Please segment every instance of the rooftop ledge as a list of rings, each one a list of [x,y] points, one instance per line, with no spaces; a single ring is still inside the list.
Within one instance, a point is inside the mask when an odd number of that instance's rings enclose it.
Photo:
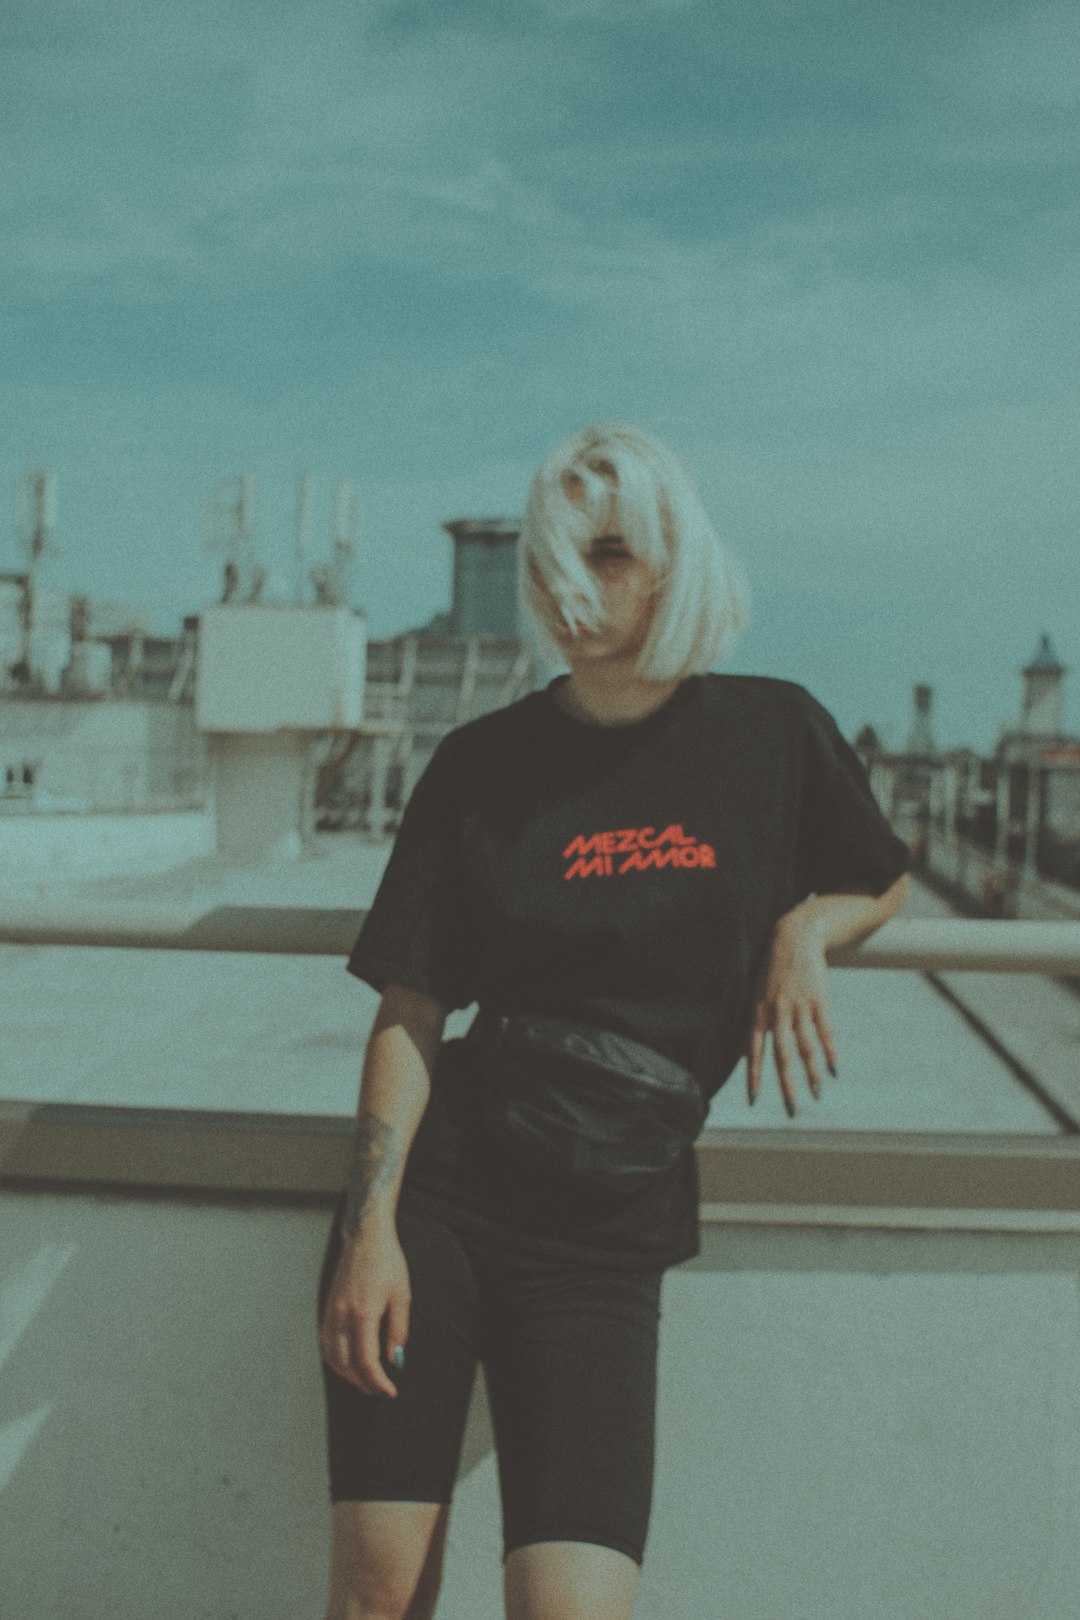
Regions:
[[[799,1132],[798,1127],[733,1131],[706,1127],[697,1143],[703,1221],[976,1229],[1080,1230],[1080,1135],[1040,1136],[880,1132]],[[354,1126],[351,1117],[159,1109],[0,1101],[0,1188],[206,1202],[286,1204],[329,1207],[346,1181]]]

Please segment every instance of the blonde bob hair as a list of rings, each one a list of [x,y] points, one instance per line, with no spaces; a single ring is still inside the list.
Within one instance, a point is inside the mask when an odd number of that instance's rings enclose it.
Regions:
[[[534,572],[542,580],[569,624],[576,618],[596,629],[602,616],[602,596],[585,560],[591,541],[604,533],[620,533],[629,551],[653,569],[659,601],[634,671],[643,679],[668,680],[706,671],[725,658],[749,617],[750,590],[745,571],[714,530],[687,467],[675,452],[638,430],[623,423],[592,424],[556,444],[543,460],[532,482],[518,545],[518,587],[521,600],[545,658],[565,665],[564,653],[546,632],[539,612]]]

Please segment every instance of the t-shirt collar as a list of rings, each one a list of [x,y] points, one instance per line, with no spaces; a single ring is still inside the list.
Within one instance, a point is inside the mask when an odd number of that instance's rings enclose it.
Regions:
[[[609,736],[638,736],[664,725],[691,701],[701,684],[701,676],[693,674],[684,677],[676,688],[660,706],[647,715],[636,720],[613,723],[584,720],[571,715],[555,700],[554,692],[570,678],[567,672],[552,678],[539,695],[543,701],[543,706],[553,719],[568,732],[595,740]]]

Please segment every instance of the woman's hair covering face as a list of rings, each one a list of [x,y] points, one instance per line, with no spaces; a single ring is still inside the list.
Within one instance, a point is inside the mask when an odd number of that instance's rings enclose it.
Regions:
[[[539,614],[530,565],[536,569],[569,623],[575,616],[591,627],[599,626],[602,598],[585,560],[591,540],[604,533],[620,533],[632,553],[650,566],[657,578],[658,606],[637,663],[637,674],[646,679],[667,680],[707,671],[726,658],[749,617],[750,589],[744,569],[715,532],[684,462],[673,451],[628,424],[592,424],[558,443],[542,461],[530,489],[518,550],[520,597],[545,658],[565,664],[563,652],[546,632]]]

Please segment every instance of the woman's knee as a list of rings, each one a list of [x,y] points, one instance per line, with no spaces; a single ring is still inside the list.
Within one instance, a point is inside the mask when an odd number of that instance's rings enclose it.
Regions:
[[[378,1502],[337,1502],[332,1509],[331,1583],[326,1620],[427,1620],[433,1613],[440,1580],[449,1504],[396,1501]]]
[[[504,1586],[507,1620],[629,1620],[636,1597],[640,1567],[634,1558],[609,1546],[581,1541],[554,1540],[519,1546],[507,1555],[504,1566]]]

